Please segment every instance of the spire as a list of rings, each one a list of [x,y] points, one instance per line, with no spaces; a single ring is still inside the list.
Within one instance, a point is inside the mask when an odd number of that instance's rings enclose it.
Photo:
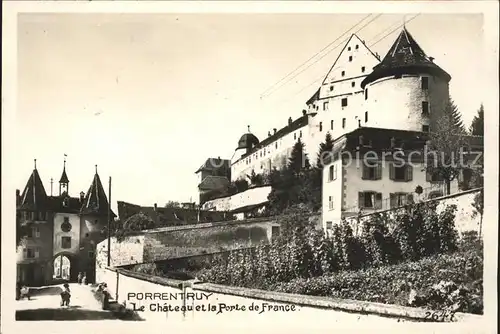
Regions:
[[[59,181],[60,186],[59,189],[59,195],[60,195],[64,192],[68,193],[69,191],[69,179],[66,172],[65,167],[66,163],[66,159],[67,155],[65,154],[64,153],[63,170],[61,177]]]
[[[95,168],[95,173],[97,176],[98,172],[97,167],[98,166],[96,163]]]
[[[361,87],[363,88],[369,83],[381,78],[395,75],[410,74],[415,74],[426,73],[440,77],[448,82],[451,78],[450,75],[434,63],[432,57],[428,57],[407,29],[404,27],[388,52],[381,62],[373,68],[373,72],[368,75],[362,82]]]
[[[35,160],[35,168],[32,173],[27,183],[21,196],[20,204],[20,208],[27,210],[39,211],[44,210],[45,206],[47,203],[47,195],[45,191],[44,187],[38,172],[36,168],[36,158]]]
[[[250,130],[250,125],[247,125],[248,131],[248,133],[252,132]]]

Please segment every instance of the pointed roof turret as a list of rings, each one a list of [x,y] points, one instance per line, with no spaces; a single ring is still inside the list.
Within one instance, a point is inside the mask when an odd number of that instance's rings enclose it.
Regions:
[[[66,153],[64,156],[63,169],[63,171],[61,177],[59,181],[59,183],[64,184],[62,183],[66,184],[70,182],[69,181],[68,177],[66,173],[65,167],[66,161]]]
[[[451,76],[445,71],[433,62],[433,58],[427,56],[423,50],[405,27],[404,27],[392,46],[381,62],[373,68],[373,72],[366,77],[361,84],[362,89],[368,84],[378,79],[394,75],[427,73],[441,78],[448,82],[451,80]]]
[[[44,210],[47,203],[47,195],[45,191],[44,187],[38,172],[36,168],[36,158],[34,161],[34,169],[28,181],[20,198],[19,208],[25,210],[41,211]]]
[[[88,191],[85,196],[81,210],[81,214],[86,214],[107,215],[109,203],[105,192],[103,187],[99,176],[97,172],[97,164],[96,166],[96,172],[94,176],[93,180]]]

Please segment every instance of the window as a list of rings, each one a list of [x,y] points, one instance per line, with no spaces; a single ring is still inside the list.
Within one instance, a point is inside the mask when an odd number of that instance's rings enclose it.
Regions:
[[[336,180],[337,176],[337,169],[335,165],[333,165],[329,167],[329,181],[331,181]]]
[[[357,45],[356,44],[355,49],[359,49],[359,45]]]
[[[423,125],[422,128],[422,132],[429,132],[430,130],[429,126],[427,125]]]
[[[69,237],[63,236],[65,237],[61,237],[61,248],[66,249],[72,248],[71,247],[71,237]]]
[[[34,233],[33,229],[27,229],[27,238],[33,238],[33,231]]]
[[[348,50],[349,51],[351,51],[351,47],[349,45]]]
[[[68,198],[66,198],[68,197],[64,198],[62,203],[63,207],[68,207]]]
[[[331,129],[332,131],[334,126],[334,122],[332,119],[331,121]]]
[[[365,71],[365,67],[364,66],[362,67],[361,68],[362,73],[366,72]]]
[[[43,221],[47,218],[46,217],[45,212],[40,211],[39,213],[38,211],[38,220]]]
[[[342,98],[341,103],[341,105],[342,107],[346,107],[348,105],[348,101],[347,98]]]
[[[429,82],[428,77],[422,77],[421,79],[421,83],[422,87],[421,85],[422,90],[428,90],[429,86]]]
[[[327,221],[326,224],[326,229],[328,230],[332,229],[332,222],[331,221]]]
[[[367,100],[368,96],[368,88],[366,88],[365,91],[365,100]]]
[[[294,140],[296,140],[296,133],[294,133]]]
[[[302,138],[302,132],[300,129],[299,134],[299,138]]]
[[[365,123],[368,122],[368,112],[365,112]]]
[[[393,208],[400,207],[409,204],[413,203],[413,196],[412,194],[402,193],[391,193],[390,196],[390,207]]]
[[[366,161],[363,165],[362,175],[362,179],[365,180],[380,180],[382,175],[382,168],[380,164],[374,161]]]
[[[33,227],[33,237],[35,238],[39,238],[40,236],[40,231],[38,226],[34,226],[36,227]]]
[[[423,101],[422,104],[422,113],[425,114],[429,114],[429,103],[427,101]]]
[[[438,171],[426,171],[426,181],[429,182],[440,182],[444,181],[444,178],[440,175]]]
[[[323,110],[328,110],[328,102],[324,102],[323,105]]]
[[[380,209],[382,208],[382,194],[380,193],[368,191],[366,192],[359,192],[358,195],[358,204],[359,208],[363,208]]]
[[[333,196],[329,196],[329,210],[333,210],[334,209]]]
[[[431,199],[432,199],[443,196],[443,193],[440,191],[431,191],[433,192],[429,193],[428,198]]]
[[[410,165],[403,165],[399,164],[397,165],[393,163],[390,165],[390,169],[389,171],[390,175],[390,179],[394,181],[400,181],[407,182],[412,180],[412,173],[413,167]]]
[[[26,251],[26,258],[35,258],[35,250],[31,248],[27,248],[25,249]]]
[[[321,133],[322,129],[322,122],[320,122],[319,125],[319,130]]]
[[[341,74],[342,77],[346,76],[345,75],[345,71],[342,71]]]
[[[276,141],[275,146],[276,150],[278,147],[278,143]]]
[[[342,120],[342,128],[345,128],[346,124],[346,120],[344,117]]]
[[[355,87],[355,82],[352,82],[351,85],[353,87]]]
[[[334,85],[330,86],[330,91],[333,91],[334,90],[334,86],[332,86]]]
[[[349,62],[351,62],[353,58],[352,56],[349,56]]]

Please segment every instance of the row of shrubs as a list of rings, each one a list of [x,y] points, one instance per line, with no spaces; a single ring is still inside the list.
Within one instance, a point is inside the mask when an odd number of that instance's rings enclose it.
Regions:
[[[454,225],[456,206],[450,205],[439,213],[436,209],[437,203],[420,203],[402,208],[391,216],[382,214],[374,215],[370,220],[363,223],[361,235],[356,236],[349,224],[344,221],[338,226],[334,226],[331,236],[326,236],[309,221],[307,213],[299,205],[287,209],[287,215],[281,219],[282,233],[271,245],[265,245],[249,250],[232,251],[227,258],[215,259],[210,268],[202,270],[198,275],[203,279],[217,283],[254,288],[269,289],[300,293],[347,296],[339,292],[347,288],[350,292],[346,294],[354,299],[361,298],[354,293],[362,294],[361,289],[382,293],[378,279],[361,283],[367,274],[381,267],[392,271],[389,266],[406,261],[415,261],[441,254],[449,254],[457,250],[459,245],[459,237]],[[343,275],[352,270],[369,270],[363,274],[352,274],[352,280],[344,280]],[[335,273],[339,278],[340,286],[326,277]],[[388,273],[387,280],[396,279],[396,273]],[[388,302],[394,302],[383,297]],[[366,283],[372,287],[367,288]]]

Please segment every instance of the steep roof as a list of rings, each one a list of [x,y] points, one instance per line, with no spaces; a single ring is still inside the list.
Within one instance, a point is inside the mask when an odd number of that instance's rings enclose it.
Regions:
[[[381,78],[393,75],[427,73],[440,77],[447,81],[451,79],[450,75],[433,62],[433,59],[428,57],[407,29],[405,26],[382,61],[373,68],[373,72],[368,75],[362,82],[361,87],[363,88],[369,83]]]
[[[107,215],[109,203],[105,192],[98,174],[97,175],[97,171],[94,176],[93,180],[89,189],[85,196],[81,210],[81,214],[88,214]],[[114,216],[114,213],[111,214]]]
[[[37,169],[35,168],[32,173],[27,183],[21,196],[19,205],[19,209],[30,210],[42,210],[46,207],[47,203],[47,195]]]
[[[309,105],[313,103],[317,100],[319,99],[320,95],[320,88],[318,88],[318,89],[309,99],[308,101],[307,99],[306,105]]]
[[[59,181],[59,183],[69,183],[69,181],[68,177],[66,173],[65,167],[64,166],[63,171],[61,177]]]
[[[254,153],[260,149],[268,145],[290,133],[299,129],[307,125],[308,123],[308,115],[304,115],[297,119],[290,124],[282,128],[272,135],[263,140],[250,151],[250,152],[243,155],[237,160],[239,161]]]
[[[218,170],[222,168],[229,168],[230,166],[230,160],[226,159],[214,158],[208,158],[203,165],[201,165],[197,171],[194,173],[198,173],[202,171],[214,171]]]

